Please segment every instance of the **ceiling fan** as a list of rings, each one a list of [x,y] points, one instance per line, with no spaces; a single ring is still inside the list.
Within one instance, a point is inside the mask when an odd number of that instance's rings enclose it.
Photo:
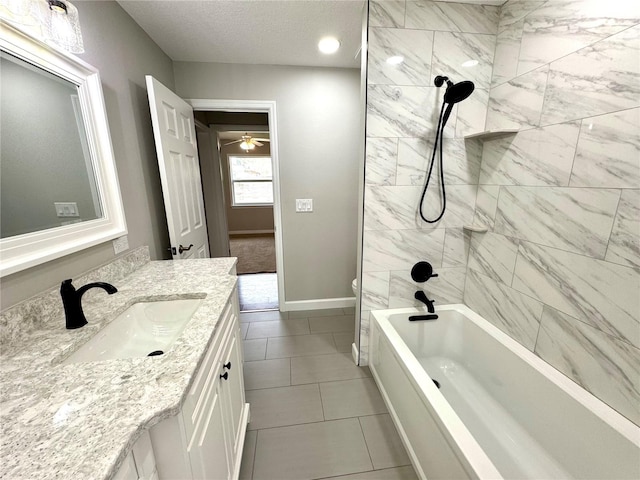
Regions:
[[[253,150],[257,146],[261,146],[265,145],[261,142],[270,142],[270,139],[260,138],[254,138],[247,133],[241,137],[241,139],[226,143],[223,145],[225,146],[237,143],[240,143],[240,148],[246,151]]]

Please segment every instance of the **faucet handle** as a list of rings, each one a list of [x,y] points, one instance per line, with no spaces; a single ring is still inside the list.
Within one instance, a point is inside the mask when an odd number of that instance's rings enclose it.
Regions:
[[[429,278],[438,277],[438,274],[434,274],[432,265],[428,262],[424,261],[420,261],[413,266],[411,270],[411,276],[414,281],[420,283],[426,282]]]

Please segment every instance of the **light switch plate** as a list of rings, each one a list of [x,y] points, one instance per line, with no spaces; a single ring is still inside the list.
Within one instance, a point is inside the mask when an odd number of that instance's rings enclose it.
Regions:
[[[128,238],[126,235],[116,239],[112,242],[113,244],[114,252],[116,255],[124,251],[129,249]]]
[[[301,213],[299,212],[306,213],[313,212],[313,200],[311,199],[296,199],[296,212]]]
[[[56,208],[56,213],[58,217],[79,217],[78,207],[76,202],[54,202],[55,210]]]

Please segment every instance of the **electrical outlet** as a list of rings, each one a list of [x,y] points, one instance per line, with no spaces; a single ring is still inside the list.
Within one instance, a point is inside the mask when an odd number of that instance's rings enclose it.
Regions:
[[[80,217],[76,202],[54,202],[55,210],[56,208],[56,213],[58,217]]]
[[[128,238],[126,235],[113,240],[112,245],[113,243],[114,252],[116,255],[128,249],[129,249]]]
[[[296,199],[296,212],[301,213],[306,213],[313,212],[313,200],[311,199]]]

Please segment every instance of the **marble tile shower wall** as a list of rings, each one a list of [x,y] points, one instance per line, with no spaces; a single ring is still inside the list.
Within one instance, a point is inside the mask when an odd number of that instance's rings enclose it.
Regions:
[[[461,227],[473,222],[482,155],[482,145],[477,141],[464,141],[464,135],[484,131],[492,73],[499,14],[499,7],[428,1],[406,1],[371,0],[369,14],[369,26],[364,231],[360,352],[362,365],[368,362],[369,314],[370,310],[420,305],[413,297],[416,290],[423,287],[437,304],[462,303],[470,238]],[[436,75],[446,75],[454,82],[471,79],[476,85],[475,94],[455,107],[446,128],[444,177],[446,182],[447,209],[443,218],[433,225],[422,221],[417,212],[433,143],[444,90],[434,87],[433,80]],[[439,275],[425,286],[414,283],[410,276],[411,267],[419,260],[428,260]],[[427,197],[425,210],[428,217],[437,217],[438,191],[434,189]],[[403,58],[401,63],[387,62],[392,57]],[[432,179],[439,177],[435,170]]]
[[[559,370],[639,425],[640,413],[640,2],[621,0],[579,0],[509,1],[501,7],[488,107],[487,129],[520,128],[517,134],[484,141],[474,222],[488,226],[489,233],[471,235],[463,302]]]

